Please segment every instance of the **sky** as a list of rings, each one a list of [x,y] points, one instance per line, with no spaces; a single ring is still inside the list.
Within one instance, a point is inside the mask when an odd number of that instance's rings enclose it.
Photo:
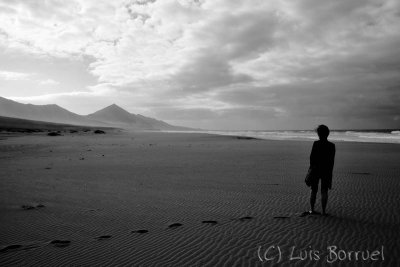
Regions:
[[[207,129],[236,130],[313,129],[319,124],[327,124],[331,129],[400,128],[400,1],[396,0],[325,0],[128,0],[68,0],[0,0],[0,96],[23,103],[42,104],[57,104],[77,114],[89,114],[114,103],[133,113],[152,117],[177,125]]]

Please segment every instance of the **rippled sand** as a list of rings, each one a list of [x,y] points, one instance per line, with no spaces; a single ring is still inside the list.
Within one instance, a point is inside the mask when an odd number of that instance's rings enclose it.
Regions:
[[[39,135],[0,138],[0,266],[53,266],[57,265],[90,266],[267,266],[278,263],[281,250],[280,266],[326,266],[327,246],[336,246],[346,252],[384,250],[384,260],[336,260],[332,266],[399,266],[400,178],[400,145],[360,143],[338,143],[333,185],[328,206],[330,217],[314,216],[299,217],[308,207],[309,192],[304,183],[312,142],[251,140],[201,134],[129,133],[108,133],[104,135],[77,134],[54,137]],[[303,261],[297,258],[302,255],[307,255]]]

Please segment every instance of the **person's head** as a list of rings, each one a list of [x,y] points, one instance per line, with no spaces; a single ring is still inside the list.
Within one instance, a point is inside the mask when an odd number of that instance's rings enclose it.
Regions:
[[[319,137],[319,139],[324,140],[326,140],[329,135],[330,131],[328,127],[325,125],[319,125],[316,130],[317,133]]]

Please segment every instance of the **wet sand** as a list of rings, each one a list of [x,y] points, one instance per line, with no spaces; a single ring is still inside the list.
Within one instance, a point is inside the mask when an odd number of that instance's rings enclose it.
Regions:
[[[382,251],[383,245],[384,260],[380,255],[364,260],[360,259],[336,259],[332,266],[399,266],[400,198],[400,145],[364,143],[336,143],[337,151],[333,185],[328,206],[330,217],[316,216],[299,217],[308,208],[309,189],[304,184],[312,142],[259,140],[201,134],[168,133],[125,133],[109,132],[103,135],[82,133],[51,137],[42,133],[15,137],[2,134],[0,138],[0,260],[1,266],[180,266],[268,266],[279,263],[279,249],[282,256],[278,266],[325,266],[328,259],[334,260],[334,253],[329,254],[328,246],[335,246],[349,255],[349,251]],[[319,194],[316,208],[320,210]]]

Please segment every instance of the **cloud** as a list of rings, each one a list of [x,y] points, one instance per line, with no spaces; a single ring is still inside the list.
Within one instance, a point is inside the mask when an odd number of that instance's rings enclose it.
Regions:
[[[197,118],[207,122],[212,127],[216,127],[224,119],[231,122],[237,117],[263,128],[279,127],[285,123],[293,123],[292,118],[296,118],[299,125],[312,126],[318,118],[329,119],[333,124],[350,126],[358,119],[364,123],[367,118],[375,117],[388,126],[397,126],[400,112],[394,102],[399,99],[400,69],[400,2],[395,0],[340,0],[334,1],[304,0],[300,1],[278,0],[274,1],[248,0],[239,1],[219,0],[105,1],[84,0],[68,1],[39,1],[3,1],[0,5],[0,45],[8,51],[17,51],[39,57],[52,57],[74,59],[91,58],[87,70],[98,79],[99,86],[90,87],[88,91],[77,89],[78,95],[102,96],[112,91],[118,100],[135,110],[144,110],[166,119],[180,118],[193,125]],[[0,73],[0,78],[11,79],[18,76]],[[342,117],[353,118],[347,125]],[[67,97],[68,93],[56,98]]]
[[[0,79],[8,81],[12,81],[25,80],[29,79],[32,75],[33,74],[27,73],[16,72],[8,71],[0,71]]]
[[[50,86],[59,85],[60,83],[54,80],[50,79],[46,79],[46,80],[39,81],[39,84],[42,85],[48,85]]]
[[[34,81],[38,83],[40,85],[48,85],[52,86],[59,85],[60,83],[52,79],[47,79],[41,80],[37,78],[38,74],[34,73],[17,72],[13,71],[0,71],[0,80],[9,81]]]
[[[68,92],[54,93],[35,96],[17,97],[12,97],[12,99],[25,102],[29,101],[33,102],[38,101],[45,103],[46,101],[50,101],[61,97],[68,96],[73,96],[96,97],[106,97],[111,95],[116,92],[109,84],[99,84],[94,86],[90,86],[85,90],[76,90]],[[50,79],[43,81],[47,84],[58,83]]]

